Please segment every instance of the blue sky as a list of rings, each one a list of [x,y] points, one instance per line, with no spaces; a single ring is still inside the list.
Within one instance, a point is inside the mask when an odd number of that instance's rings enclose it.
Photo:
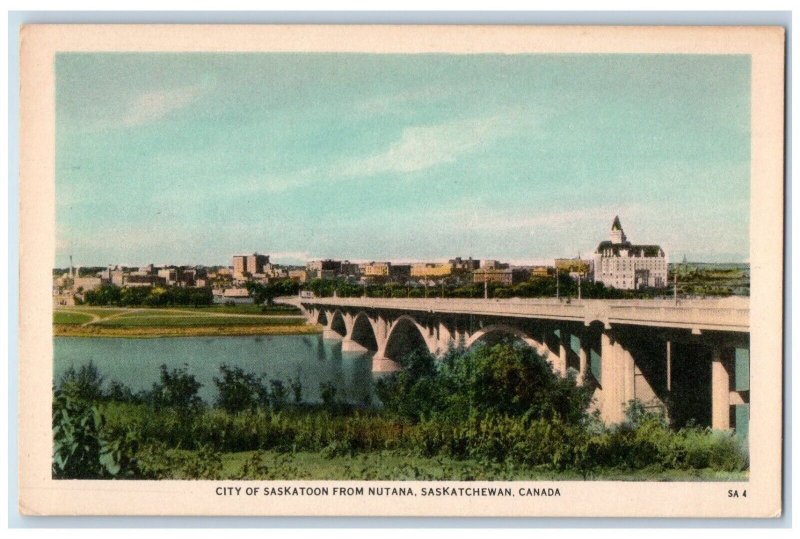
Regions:
[[[599,241],[606,239],[614,216],[619,215],[630,241],[661,244],[673,260],[740,261],[749,260],[750,68],[749,57],[684,55],[381,55],[355,54],[68,54],[57,56],[56,150],[57,236],[56,265],[64,265],[71,253],[80,265],[164,263],[229,263],[232,253],[259,251],[287,263],[329,257],[356,260],[423,260],[467,256],[525,262],[591,253]]]

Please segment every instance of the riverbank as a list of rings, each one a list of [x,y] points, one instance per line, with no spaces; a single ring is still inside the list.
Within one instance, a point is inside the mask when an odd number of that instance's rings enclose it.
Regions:
[[[178,307],[164,308],[132,307],[102,307],[80,306],[56,309],[53,314],[54,335],[61,337],[114,337],[137,338],[166,337],[287,335],[319,334],[322,330],[319,326],[309,324],[297,309],[273,308],[247,305],[243,306],[215,306],[204,308]]]
[[[129,327],[113,327],[94,325],[76,325],[54,324],[53,329],[55,337],[128,338],[190,337],[221,336],[255,336],[278,335],[298,335],[319,334],[322,330],[320,326],[306,324],[284,325],[216,325],[187,327],[171,326]]]

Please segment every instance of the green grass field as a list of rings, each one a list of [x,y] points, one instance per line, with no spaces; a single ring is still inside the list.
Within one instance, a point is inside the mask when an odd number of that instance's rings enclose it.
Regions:
[[[53,324],[76,325],[84,324],[93,320],[93,316],[87,313],[79,312],[59,311],[55,311],[53,315]]]
[[[255,315],[297,315],[301,314],[299,309],[290,306],[282,305],[264,306],[252,304],[239,304],[235,305],[216,305],[196,307],[175,307],[180,309],[193,310],[202,313],[250,314]]]
[[[303,318],[289,318],[249,316],[225,317],[226,316],[195,314],[188,315],[178,314],[170,315],[166,314],[160,315],[136,313],[99,321],[95,324],[102,327],[115,327],[119,328],[130,327],[194,327],[217,326],[241,326],[264,325],[301,325],[306,322]]]
[[[56,335],[94,337],[98,336],[135,337],[216,335],[239,335],[317,333],[317,326],[306,325],[306,320],[293,309],[268,309],[263,313],[260,306],[250,305],[216,306],[204,308],[182,307],[156,308],[134,307],[94,307],[78,306],[55,310],[53,316]]]

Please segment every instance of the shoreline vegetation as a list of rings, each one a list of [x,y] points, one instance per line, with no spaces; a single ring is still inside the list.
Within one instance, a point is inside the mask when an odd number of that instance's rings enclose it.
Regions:
[[[254,305],[162,308],[137,307],[133,308],[80,306],[55,309],[53,315],[53,333],[57,337],[118,338],[146,338],[169,337],[295,335],[318,334],[322,331],[320,326],[309,324],[296,308],[283,306],[265,307]]]
[[[116,338],[148,338],[171,337],[200,337],[223,336],[257,336],[280,335],[297,335],[318,334],[322,332],[321,327],[316,325],[246,325],[185,327],[168,327],[112,328],[93,326],[85,327],[70,325],[53,325],[54,337]]]
[[[53,478],[58,479],[229,479],[504,480],[743,481],[749,477],[748,443],[731,432],[716,431],[694,424],[672,425],[662,411],[647,410],[639,401],[629,401],[624,423],[605,426],[591,410],[591,386],[578,384],[573,373],[562,379],[534,349],[507,343],[450,351],[441,361],[419,350],[399,359],[404,369],[376,380],[375,391],[358,404],[344,402],[331,382],[320,383],[320,402],[305,401],[306,390],[300,379],[274,380],[222,363],[213,382],[218,392],[213,402],[204,402],[197,393],[202,384],[185,368],[169,369],[162,364],[159,379],[150,390],[135,391],[115,380],[107,380],[91,362],[67,371],[53,386]]]

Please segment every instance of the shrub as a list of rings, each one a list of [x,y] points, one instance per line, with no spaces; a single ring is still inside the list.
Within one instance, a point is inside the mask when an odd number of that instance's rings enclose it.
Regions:
[[[233,413],[255,409],[260,405],[267,405],[269,393],[262,383],[261,378],[252,373],[247,373],[239,367],[230,367],[224,364],[220,368],[221,378],[213,378],[219,392],[216,401],[217,406],[226,411]]]
[[[103,387],[104,378],[100,373],[95,364],[90,360],[88,364],[84,364],[77,370],[72,366],[67,369],[61,377],[59,382],[58,389],[66,396],[88,402],[93,402],[100,401],[103,397]]]
[[[58,391],[54,397],[52,425],[54,446],[52,472],[54,479],[106,479],[134,477],[140,474],[135,456],[138,447],[139,435],[133,431],[122,429],[107,429],[104,416],[97,405]]]
[[[160,367],[160,381],[153,384],[150,394],[151,403],[158,409],[163,408],[173,408],[184,413],[195,413],[203,407],[203,403],[197,392],[202,386],[193,375],[188,374],[186,367],[169,370],[163,363]]]
[[[591,400],[590,388],[578,386],[574,377],[561,378],[554,373],[549,364],[531,348],[508,344],[499,344],[491,347],[480,346],[466,352],[451,350],[442,361],[436,361],[429,353],[415,352],[402,359],[404,369],[381,380],[377,383],[376,393],[388,411],[398,416],[418,421],[425,417],[440,416],[452,421],[464,421],[473,414],[524,417],[532,419],[556,419],[574,424],[580,423],[587,418],[586,411]]]

